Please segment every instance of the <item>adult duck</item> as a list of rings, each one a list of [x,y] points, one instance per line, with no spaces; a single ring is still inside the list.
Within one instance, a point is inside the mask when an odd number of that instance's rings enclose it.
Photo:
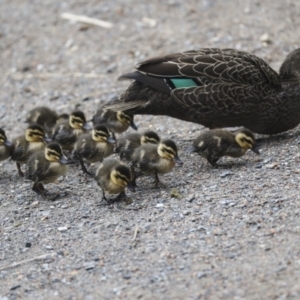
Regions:
[[[296,127],[300,122],[300,47],[289,54],[283,63],[278,73],[271,68],[264,60],[250,53],[229,49],[205,48],[149,59],[139,64],[135,72],[122,75],[119,79],[133,79],[134,81],[122,95],[115,101],[107,105],[108,109],[120,110],[133,114],[143,114],[166,115],[183,120],[201,124],[212,129],[222,127],[243,126],[256,133],[265,134],[276,134]]]

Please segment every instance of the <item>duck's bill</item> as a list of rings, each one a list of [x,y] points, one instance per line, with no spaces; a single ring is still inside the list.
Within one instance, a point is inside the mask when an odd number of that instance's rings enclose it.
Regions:
[[[107,140],[107,142],[111,144],[115,144],[116,142],[116,140],[112,137],[108,137]]]
[[[7,140],[5,140],[4,145],[10,147],[13,145],[12,142],[11,142]]]
[[[85,130],[92,130],[92,128],[88,123],[84,123],[83,127],[81,127]]]
[[[52,139],[46,136],[45,135],[44,139],[43,139],[45,143],[48,143],[52,142]]]
[[[68,159],[67,159],[63,156],[61,156],[59,160],[60,163],[63,164],[69,164],[70,163]]]
[[[182,166],[183,164],[183,163],[177,155],[174,159],[177,165]]]
[[[131,192],[135,192],[135,188],[132,183],[133,182],[129,182],[127,186],[127,187]]]
[[[260,154],[259,150],[257,146],[258,145],[254,145],[251,149],[254,153],[259,154]]]
[[[137,130],[138,128],[133,121],[132,121],[130,125],[134,130]]]

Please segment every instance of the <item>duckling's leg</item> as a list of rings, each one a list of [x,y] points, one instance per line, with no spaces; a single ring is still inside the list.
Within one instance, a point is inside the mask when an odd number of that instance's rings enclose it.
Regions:
[[[37,182],[35,182],[32,187],[32,190],[43,197],[45,200],[46,198],[44,193],[44,189],[45,190],[43,185],[41,183],[41,185]]]
[[[105,200],[108,204],[108,201],[105,195],[105,192],[100,183],[97,183],[100,188],[102,192],[102,194],[101,201]]]
[[[155,170],[155,181],[153,183],[155,188],[162,187],[166,187],[166,185],[159,180],[158,174]]]
[[[21,164],[17,162],[16,163],[16,167],[17,165],[18,172],[21,177],[24,177],[24,174],[22,170],[21,169]]]
[[[135,171],[134,166],[132,163],[130,166],[131,178],[132,178],[131,182],[133,187],[135,188],[137,185],[136,186],[136,181],[137,175]]]
[[[208,162],[214,167],[216,168],[219,166],[217,164],[218,158],[213,158],[212,156],[208,156],[210,157],[207,157]]]
[[[94,175],[92,173],[87,170],[82,159],[79,159],[80,164],[83,171],[85,173],[91,176]]]

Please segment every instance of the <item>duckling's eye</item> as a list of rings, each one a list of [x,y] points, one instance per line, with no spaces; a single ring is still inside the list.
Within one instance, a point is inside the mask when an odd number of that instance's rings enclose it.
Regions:
[[[252,145],[253,143],[254,142],[250,139],[248,139],[244,137],[240,140],[243,142],[245,142]]]
[[[166,148],[162,148],[162,151],[165,152],[166,152],[172,155],[176,155],[175,154],[172,150]]]

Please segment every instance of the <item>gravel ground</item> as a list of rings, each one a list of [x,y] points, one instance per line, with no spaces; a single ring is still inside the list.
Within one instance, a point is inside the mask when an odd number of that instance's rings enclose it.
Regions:
[[[100,192],[95,182],[74,166],[60,183],[48,185],[50,191],[62,195],[56,202],[44,201],[31,191],[31,183],[19,178],[14,164],[9,161],[1,162],[0,179],[0,299],[267,299],[300,299],[300,211],[298,185],[300,177],[299,128],[275,137],[260,137],[261,156],[248,153],[241,159],[222,158],[220,168],[214,170],[202,159],[185,152],[191,141],[204,127],[166,117],[136,116],[136,122],[141,129],[152,128],[164,137],[174,138],[178,143],[184,166],[161,178],[170,187],[166,189],[150,189],[151,178],[143,178],[136,193],[128,193],[133,202],[107,206],[100,202]],[[261,57],[277,70],[287,54],[299,46],[300,2],[279,0],[251,1],[194,0],[144,1],[127,0],[101,1],[65,1],[51,0],[37,1],[5,0],[0,3],[0,86],[0,126],[5,129],[10,139],[24,132],[26,112],[37,105],[47,105],[62,113],[81,108],[90,119],[98,105],[123,91],[129,83],[117,81],[118,76],[133,69],[135,63],[152,56],[203,47],[231,47],[251,52]],[[114,27],[109,29],[66,21],[59,16],[65,12],[84,15],[112,22]]]

